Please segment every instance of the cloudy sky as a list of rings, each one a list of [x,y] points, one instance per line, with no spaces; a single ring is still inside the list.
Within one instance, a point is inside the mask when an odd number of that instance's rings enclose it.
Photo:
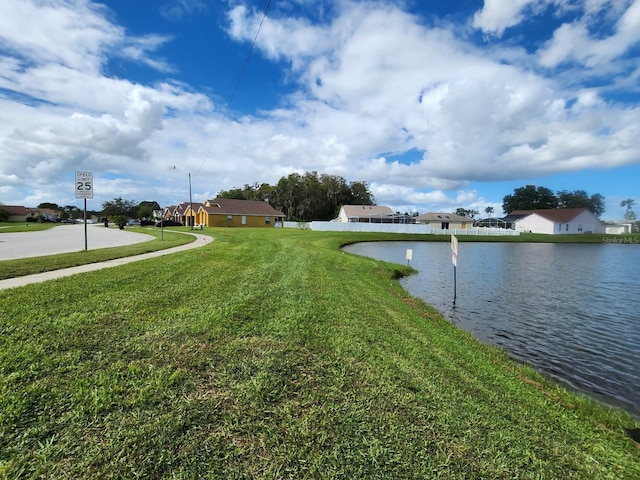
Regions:
[[[74,171],[93,171],[95,193],[87,208],[100,209],[103,202],[118,197],[133,201],[157,200],[162,206],[188,200],[188,178],[191,173],[193,201],[203,201],[224,190],[257,182],[274,184],[285,175],[315,171],[368,183],[377,203],[402,212],[453,211],[460,206],[483,211],[489,205],[501,214],[502,197],[529,183],[557,190],[581,190],[606,196],[606,219],[622,218],[621,201],[632,197],[640,205],[640,0],[383,0],[375,1],[317,0],[1,0],[0,5],[0,204],[35,206],[42,202],[83,206],[75,196]]]

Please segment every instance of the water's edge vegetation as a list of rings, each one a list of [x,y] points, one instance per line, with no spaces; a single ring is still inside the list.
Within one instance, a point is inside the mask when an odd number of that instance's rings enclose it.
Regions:
[[[637,425],[626,412],[606,408],[559,386],[458,329],[426,304],[408,295],[396,280],[412,269],[344,253],[341,245],[362,241],[408,239],[406,235],[330,233],[280,229],[210,229],[216,241],[201,248],[99,271],[0,292],[0,478],[438,478],[639,478],[640,451],[622,430]]]

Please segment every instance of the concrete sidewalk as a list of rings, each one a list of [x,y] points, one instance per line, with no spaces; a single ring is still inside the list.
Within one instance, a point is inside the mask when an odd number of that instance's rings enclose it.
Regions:
[[[42,282],[53,279],[74,275],[80,273],[89,272],[133,262],[170,254],[203,246],[213,241],[213,237],[207,235],[184,232],[179,232],[182,233],[192,235],[196,237],[196,241],[186,244],[171,248],[147,253],[135,256],[120,258],[98,263],[94,263],[63,269],[26,276],[0,280],[0,290],[2,290],[24,286],[29,284]]]

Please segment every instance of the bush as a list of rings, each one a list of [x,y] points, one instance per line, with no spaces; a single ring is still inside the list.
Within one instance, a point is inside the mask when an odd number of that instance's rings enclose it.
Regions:
[[[112,222],[117,225],[118,225],[119,229],[124,229],[124,228],[127,224],[129,220],[127,216],[123,215],[115,215],[110,217],[111,222]]]

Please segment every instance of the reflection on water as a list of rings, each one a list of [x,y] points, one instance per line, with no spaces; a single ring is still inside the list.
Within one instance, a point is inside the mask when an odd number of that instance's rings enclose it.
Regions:
[[[377,242],[345,246],[345,251],[397,263],[406,263],[405,254],[407,247],[413,250],[412,265],[420,274],[402,279],[401,283],[408,292],[435,307],[452,321],[484,342],[499,346],[517,359],[527,363],[557,380],[608,403],[621,407],[640,417],[640,247],[634,245],[590,244],[459,243],[457,275],[457,295],[455,309],[453,303],[453,268],[449,243],[415,242]]]

